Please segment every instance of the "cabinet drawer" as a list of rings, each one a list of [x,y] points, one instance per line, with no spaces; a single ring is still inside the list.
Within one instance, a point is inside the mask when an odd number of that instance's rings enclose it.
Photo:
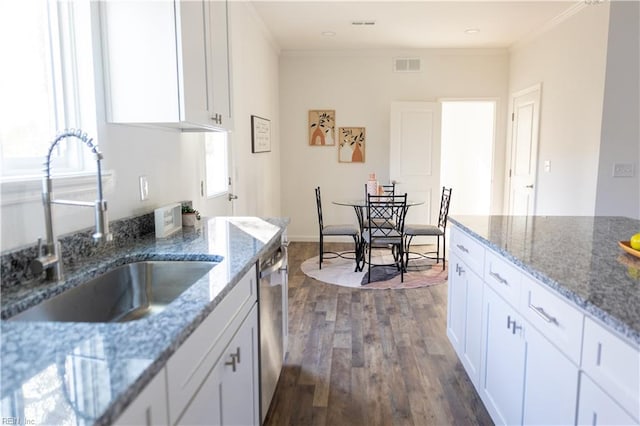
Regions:
[[[484,275],[484,281],[508,302],[515,307],[519,306],[520,291],[522,278],[522,272],[500,256],[490,250],[486,250],[485,256]]]
[[[451,247],[458,255],[461,261],[463,261],[470,268],[480,276],[483,276],[484,256],[485,249],[481,244],[463,231],[455,227],[452,227],[451,236]]]
[[[582,368],[590,378],[594,380],[608,394],[634,416],[636,420],[640,419],[639,389],[640,385],[640,359],[639,348],[631,346],[590,318],[585,318],[582,363]]]
[[[552,343],[557,347],[576,365],[580,365],[580,358],[583,321],[584,315],[575,308],[561,299],[561,297],[543,288],[541,284],[529,277],[525,276],[522,283],[522,294],[520,311],[529,322],[534,326]]]
[[[228,332],[238,314],[247,313],[257,299],[256,270],[254,266],[223,299],[203,322],[172,356],[167,363],[167,378],[169,401],[169,415],[171,425],[175,423],[211,369],[218,360],[229,341],[225,341],[225,337],[234,335]]]

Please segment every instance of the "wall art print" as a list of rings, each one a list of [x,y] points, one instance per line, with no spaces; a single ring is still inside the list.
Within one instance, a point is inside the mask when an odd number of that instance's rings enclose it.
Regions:
[[[339,127],[339,162],[350,163],[365,163],[365,143],[366,135],[364,127]]]
[[[309,145],[314,146],[335,146],[335,110],[309,110],[309,122],[308,126],[309,138]]]
[[[252,133],[251,131],[252,139],[252,153],[271,152],[271,125],[270,120],[253,115],[251,117]]]

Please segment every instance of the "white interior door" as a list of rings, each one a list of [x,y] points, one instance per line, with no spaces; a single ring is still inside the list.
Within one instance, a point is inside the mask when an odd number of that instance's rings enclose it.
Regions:
[[[512,119],[510,149],[510,165],[508,179],[508,215],[533,215],[535,211],[536,179],[539,125],[541,86],[539,84],[530,88],[523,90],[512,95]]]
[[[437,223],[437,213],[439,209],[440,181],[440,104],[435,102],[393,102],[391,106],[390,134],[390,179],[397,181],[396,193],[407,193],[409,199],[424,201],[424,204],[409,208],[406,219],[406,223],[415,223],[432,224]]]

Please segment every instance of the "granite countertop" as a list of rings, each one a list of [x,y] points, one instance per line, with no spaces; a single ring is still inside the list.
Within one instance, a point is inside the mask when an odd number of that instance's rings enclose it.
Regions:
[[[628,241],[631,235],[640,232],[640,221],[622,217],[550,216],[450,216],[450,221],[490,248],[500,253],[527,272],[587,312],[604,322],[635,346],[640,345],[640,260],[624,252],[618,245],[618,241]]]
[[[159,314],[128,323],[71,323],[0,321],[2,418],[18,417],[19,424],[73,424],[77,425],[110,424],[164,366],[171,355],[216,306],[267,249],[280,242],[280,236],[288,224],[288,219],[269,219],[230,217],[205,220],[200,229],[180,232],[168,239],[156,240],[153,234],[122,248],[104,258],[92,260],[89,265],[79,265],[69,272],[64,283],[48,286],[34,285],[30,288],[5,290],[2,294],[2,318],[10,316],[61,290],[65,286],[84,281],[115,266],[141,260],[198,260],[221,261],[211,271],[187,290]]]

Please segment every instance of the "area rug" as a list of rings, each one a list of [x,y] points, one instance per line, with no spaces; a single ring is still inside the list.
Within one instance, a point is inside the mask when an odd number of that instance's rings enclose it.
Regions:
[[[323,282],[352,288],[373,289],[401,289],[416,288],[442,284],[447,281],[448,268],[442,269],[442,263],[438,264],[428,260],[410,261],[410,270],[404,274],[404,282],[401,282],[400,272],[394,266],[377,266],[372,268],[371,283],[367,283],[368,279],[366,264],[363,272],[354,272],[355,264],[353,259],[339,258],[325,259],[321,271],[318,264],[318,255],[304,261],[301,265],[301,270],[308,276]],[[376,264],[391,263],[391,256],[374,253],[371,263]]]

